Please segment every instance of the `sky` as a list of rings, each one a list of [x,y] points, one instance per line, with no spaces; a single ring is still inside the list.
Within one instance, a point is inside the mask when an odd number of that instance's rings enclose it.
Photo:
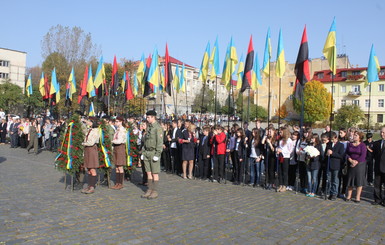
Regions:
[[[2,12],[0,47],[27,52],[27,68],[42,64],[41,41],[50,28],[58,24],[71,27],[76,26],[91,34],[93,42],[100,46],[105,62],[112,62],[115,54],[118,59],[124,58],[138,60],[144,52],[146,57],[157,47],[160,55],[164,55],[166,41],[168,45],[170,55],[188,64],[199,68],[208,40],[213,47],[216,37],[219,41],[220,61],[222,65],[227,45],[232,37],[239,57],[243,54],[245,58],[250,36],[252,34],[254,48],[262,65],[267,28],[271,28],[272,62],[276,59],[279,29],[282,29],[286,62],[295,63],[304,27],[306,24],[310,58],[318,58],[322,56],[322,50],[330,27],[334,17],[336,18],[337,38],[337,54],[347,53],[352,65],[367,66],[371,45],[374,45],[380,64],[385,64],[385,0],[325,0],[321,1],[297,0],[254,1],[238,0],[194,0],[190,1],[144,0],[140,1],[128,0],[111,0],[107,1],[93,0],[70,0],[62,1],[24,0],[12,1],[0,0]]]

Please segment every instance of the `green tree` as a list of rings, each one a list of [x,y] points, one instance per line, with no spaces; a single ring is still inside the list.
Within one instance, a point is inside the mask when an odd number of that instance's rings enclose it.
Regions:
[[[306,83],[304,90],[304,121],[311,124],[317,121],[321,121],[327,119],[330,114],[331,95],[324,86],[321,82],[314,80]],[[301,102],[295,98],[294,98],[293,102],[294,104],[294,108],[299,114],[301,110]]]
[[[43,112],[44,106],[45,103],[43,102],[42,97],[40,93],[39,89],[37,85],[35,86],[34,84],[33,89],[33,94],[29,97],[28,98],[25,94],[23,97],[24,104],[26,108],[25,109],[27,112],[27,116],[32,116],[33,114],[37,114],[41,112]]]
[[[361,121],[365,119],[364,113],[358,105],[343,105],[339,110],[338,108],[337,114],[335,118],[335,128],[348,128],[354,126],[355,126]]]
[[[18,113],[20,109],[19,106],[22,105],[24,96],[22,90],[22,88],[17,85],[11,83],[9,79],[4,81],[4,82],[0,84],[0,107],[5,109],[4,110],[8,113]]]
[[[201,106],[202,108],[202,113],[206,113],[209,112],[214,113],[215,111],[215,101],[214,103],[215,96],[215,92],[206,86],[203,97],[203,88],[202,86],[201,90],[196,96],[193,103],[192,108],[192,112],[197,113],[197,112],[201,112]],[[221,111],[219,102],[217,99],[217,112]],[[202,96],[203,98],[203,108],[202,105]]]

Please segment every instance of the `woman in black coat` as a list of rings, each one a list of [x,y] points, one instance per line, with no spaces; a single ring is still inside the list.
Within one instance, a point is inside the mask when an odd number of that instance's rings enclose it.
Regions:
[[[319,153],[317,156],[313,157],[307,156],[307,161],[306,159],[307,165],[308,186],[308,191],[309,193],[305,196],[314,197],[316,192],[317,192],[318,180],[318,172],[320,168],[321,164],[321,158]],[[315,148],[321,153],[322,149],[322,146],[320,142],[319,135],[315,133],[312,136],[309,146],[313,146]]]

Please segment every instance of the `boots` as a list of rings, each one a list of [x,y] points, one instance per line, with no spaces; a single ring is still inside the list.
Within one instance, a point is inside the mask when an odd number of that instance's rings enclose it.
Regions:
[[[148,181],[148,188],[146,192],[142,195],[140,196],[143,198],[147,198],[151,195],[153,188],[153,181],[154,180],[150,179]]]
[[[114,186],[110,188],[113,189],[118,190],[123,188],[122,183],[123,177],[122,175],[124,174],[120,173],[116,173],[116,181]]]
[[[88,189],[83,192],[83,191],[81,192],[86,194],[90,194],[94,193],[95,185],[97,180],[97,176],[89,176],[89,180]]]
[[[156,199],[158,196],[158,191],[157,193],[158,186],[158,182],[160,181],[153,181],[153,185],[152,183],[153,186],[152,191],[150,195],[148,197],[149,201],[151,199]]]

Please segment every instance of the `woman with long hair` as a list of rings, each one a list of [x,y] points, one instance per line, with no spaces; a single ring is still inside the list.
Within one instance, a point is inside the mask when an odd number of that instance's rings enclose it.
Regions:
[[[195,156],[195,144],[197,141],[197,137],[196,139],[195,132],[196,126],[193,124],[189,124],[188,128],[184,131],[183,132],[183,137],[184,138],[180,139],[180,144],[182,144],[182,169],[183,173],[182,178],[187,179],[192,179],[193,177],[193,171]],[[188,176],[187,173],[187,164],[188,166]]]
[[[244,157],[245,149],[245,136],[244,132],[242,128],[238,128],[236,131],[235,135],[235,139],[234,156],[235,154],[233,165],[235,170],[234,171],[235,175],[234,176],[234,184],[238,184],[245,180],[243,180],[244,165],[245,155]]]
[[[273,126],[269,126],[266,130],[266,134],[262,140],[262,144],[264,144],[265,148],[265,159],[266,179],[267,177],[266,184],[266,189],[271,189],[275,182],[275,174],[276,160],[276,156],[275,152],[277,141],[276,139],[277,137],[275,128]]]
[[[29,129],[28,138],[29,144],[27,147],[27,149],[28,153],[31,149],[32,148],[34,148],[34,153],[37,154],[38,154],[38,133],[40,133],[40,125],[38,124],[36,119],[32,119],[31,122],[31,126],[30,124]]]
[[[320,155],[316,155],[318,156],[307,156],[307,167],[308,187],[308,193],[305,195],[309,197],[314,197],[317,191],[318,181],[318,172],[320,168],[321,165],[320,160]],[[312,146],[320,152],[322,151],[322,148],[318,134],[314,133],[312,136],[309,146]]]
[[[285,192],[288,185],[288,173],[290,158],[292,152],[294,148],[294,144],[292,140],[291,139],[291,134],[288,128],[286,127],[281,127],[280,130],[280,134],[281,138],[278,145],[277,150],[277,157],[279,157],[279,168],[278,172],[279,180],[279,184],[280,186],[277,191],[280,192]]]
[[[115,184],[111,189],[119,190],[123,188],[124,176],[124,171],[123,166],[127,165],[126,143],[127,137],[127,132],[124,123],[124,118],[120,117],[117,117],[115,121],[116,130],[112,141],[111,141],[113,145],[113,155],[114,163],[116,167],[116,179]]]
[[[250,153],[249,157],[250,169],[250,185],[256,186],[260,186],[261,173],[262,169],[262,149],[261,138],[260,134],[261,130],[254,128],[252,131],[252,138],[250,142]]]

